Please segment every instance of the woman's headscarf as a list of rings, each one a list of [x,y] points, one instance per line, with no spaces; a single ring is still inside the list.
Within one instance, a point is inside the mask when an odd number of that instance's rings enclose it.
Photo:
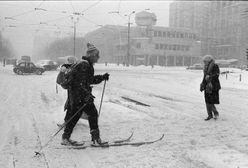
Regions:
[[[213,56],[209,55],[205,55],[202,59],[205,64],[205,61],[208,65],[211,61],[215,61],[214,60]]]
[[[215,62],[213,56],[209,55],[206,55],[202,58],[205,65],[204,66],[204,73],[206,76],[207,72],[209,74],[211,71],[213,67]]]

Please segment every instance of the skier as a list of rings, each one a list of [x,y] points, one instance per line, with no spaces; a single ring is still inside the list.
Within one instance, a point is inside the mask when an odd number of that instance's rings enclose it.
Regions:
[[[214,115],[214,119],[216,119],[219,117],[219,113],[216,108],[214,104],[219,104],[219,91],[221,88],[221,86],[219,80],[219,75],[220,71],[218,66],[219,65],[215,64],[214,58],[210,55],[207,55],[203,57],[204,67],[204,74],[202,82],[200,86],[200,89],[201,93],[204,89],[204,94],[207,112],[208,113],[208,117],[204,120],[207,121],[213,118],[213,113]]]
[[[91,139],[94,144],[96,143],[100,145],[103,143],[100,137],[100,132],[98,126],[98,112],[94,104],[94,98],[95,98],[92,94],[92,88],[91,84],[98,84],[105,80],[109,80],[109,76],[108,72],[103,75],[94,75],[94,69],[93,65],[98,61],[99,57],[99,50],[93,45],[87,42],[87,48],[86,56],[82,56],[82,61],[75,66],[71,75],[72,80],[70,85],[68,89],[68,104],[69,102],[68,109],[68,114],[67,118],[71,118],[82,106],[86,104],[83,110],[82,110],[73,117],[70,122],[67,123],[64,129],[64,132],[62,136],[62,140],[61,145],[74,145],[78,143],[70,139],[73,129],[81,116],[83,111],[87,114],[90,129]]]

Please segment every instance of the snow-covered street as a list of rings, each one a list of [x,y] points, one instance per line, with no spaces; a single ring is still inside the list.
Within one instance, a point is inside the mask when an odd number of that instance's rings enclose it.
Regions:
[[[40,147],[45,144],[58,129],[56,123],[62,123],[64,115],[63,108],[68,93],[58,85],[58,93],[56,93],[56,81],[57,71],[48,71],[41,75],[16,75],[12,70],[12,66],[0,67],[0,75],[1,79],[0,86],[0,163],[0,168],[134,168],[149,168],[153,167],[162,168],[248,168],[248,71],[229,69],[232,73],[221,75],[220,80],[222,88],[220,92],[220,105],[216,105],[221,117],[217,120],[203,121],[207,116],[203,93],[199,91],[199,86],[202,79],[202,70],[188,70],[184,67],[157,67],[153,69],[144,66],[132,67],[127,67],[112,65],[106,66],[98,63],[95,67],[95,74],[101,74],[106,72],[110,73],[110,80],[107,82],[99,122],[102,139],[108,141],[127,137],[134,132],[131,142],[137,142],[145,140],[154,140],[165,134],[164,139],[156,143],[137,147],[127,146],[104,148],[88,148],[80,150],[69,149],[60,145],[62,130],[44,150],[42,156],[35,156],[35,151],[39,151]],[[88,121],[81,119],[75,128],[71,139],[90,142]],[[96,107],[99,107],[103,87],[103,83],[93,87]],[[220,69],[224,71],[228,69]]]

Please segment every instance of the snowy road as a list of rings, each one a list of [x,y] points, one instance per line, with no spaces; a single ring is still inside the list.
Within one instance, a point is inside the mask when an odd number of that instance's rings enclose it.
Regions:
[[[208,122],[202,120],[207,116],[203,97],[203,93],[199,92],[199,85],[202,75],[202,71],[187,71],[183,68],[162,68],[156,67],[152,70],[148,67],[124,67],[96,65],[96,74],[110,72],[110,79],[107,83],[99,122],[102,140],[113,140],[128,136],[133,130],[134,134],[132,141],[138,141],[155,139],[165,134],[164,140],[154,144],[137,147],[126,146],[103,149],[88,148],[83,150],[70,150],[60,146],[61,134],[60,132],[43,152],[43,156],[35,157],[34,151],[38,151],[41,145],[44,145],[57,130],[56,123],[63,121],[64,114],[63,107],[66,97],[66,91],[59,88],[56,95],[55,84],[56,72],[45,72],[42,76],[32,75],[15,75],[12,71],[12,67],[0,67],[0,75],[1,79],[0,86],[0,134],[0,168],[6,168],[92,168],[121,168],[125,167],[140,168],[150,167],[177,168],[248,168],[248,135],[247,131],[248,116],[247,112],[248,106],[248,72],[242,72],[243,79],[240,83],[237,77],[239,73],[230,74],[227,81],[225,76],[220,77],[222,88],[220,95],[221,104],[217,106],[220,113],[220,119],[216,121],[212,120]],[[72,138],[77,140],[90,141],[88,123],[84,120],[80,120],[75,129]],[[94,87],[93,93],[96,97],[96,106],[99,107],[103,84]],[[136,100],[137,104],[127,99]]]

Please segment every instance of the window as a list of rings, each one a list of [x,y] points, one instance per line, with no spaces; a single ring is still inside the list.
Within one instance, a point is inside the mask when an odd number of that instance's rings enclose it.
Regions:
[[[167,32],[167,37],[171,38],[170,37],[170,32]]]
[[[29,63],[29,67],[31,68],[36,66],[32,63]]]
[[[176,45],[176,50],[179,51],[180,49],[180,45]]]
[[[192,34],[190,32],[189,36],[190,40],[192,38]]]
[[[187,52],[188,50],[189,52],[189,46],[185,46]]]
[[[164,44],[164,49],[167,50],[168,49],[168,45],[166,44]]]
[[[171,37],[174,38],[175,38],[175,32],[171,32]]]
[[[193,39],[196,39],[196,35],[194,33],[193,35]]]
[[[141,43],[137,43],[136,46],[136,48],[141,48]]]
[[[179,38],[180,37],[180,33],[178,32],[176,32],[176,38]]]
[[[154,37],[157,37],[157,31],[154,31]]]
[[[160,44],[160,48],[162,51],[163,47],[163,44]]]
[[[158,31],[158,37],[162,37],[162,32],[160,31]]]
[[[176,50],[176,45],[173,45],[173,50]]]
[[[25,62],[24,62],[19,65],[21,67],[25,67]]]
[[[163,37],[166,37],[166,32],[163,32]]]
[[[180,38],[184,38],[184,34],[182,33],[180,33]]]
[[[155,49],[159,49],[159,44],[155,44]]]
[[[185,38],[188,38],[188,33],[185,33]]]

